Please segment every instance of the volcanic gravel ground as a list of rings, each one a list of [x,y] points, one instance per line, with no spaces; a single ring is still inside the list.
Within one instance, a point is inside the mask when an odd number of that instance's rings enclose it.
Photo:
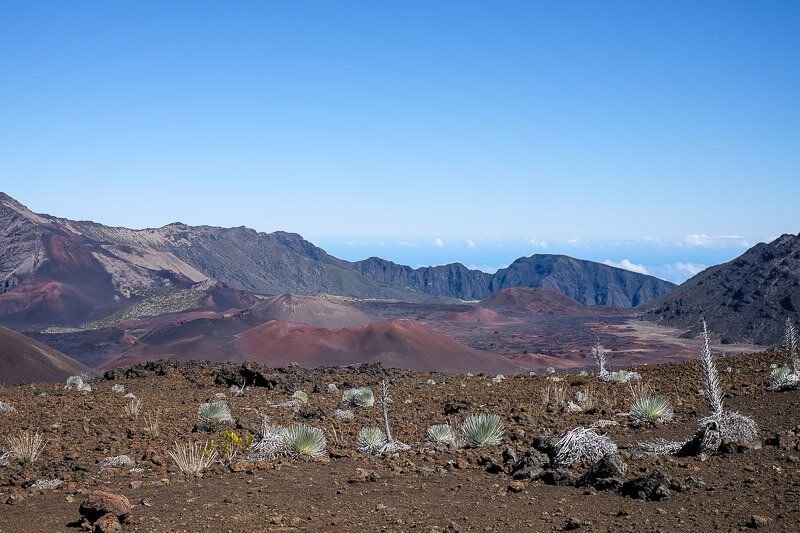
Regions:
[[[629,428],[623,415],[631,397],[628,386],[600,382],[593,376],[558,374],[559,382],[543,376],[518,376],[492,383],[491,377],[414,373],[371,366],[315,370],[248,367],[244,372],[260,381],[243,396],[232,395],[225,381],[238,379],[240,366],[205,363],[152,363],[117,372],[113,380],[94,379],[92,393],[82,393],[44,384],[0,388],[0,399],[17,407],[16,413],[0,413],[0,444],[19,431],[41,429],[48,440],[44,455],[33,467],[24,468],[15,462],[0,468],[0,503],[0,531],[76,531],[79,505],[89,490],[101,489],[126,495],[135,506],[124,531],[441,531],[450,525],[450,531],[556,531],[565,529],[647,531],[741,530],[752,525],[779,532],[800,529],[800,462],[796,430],[800,432],[800,392],[772,392],[766,387],[771,363],[783,363],[787,355],[775,352],[718,359],[727,408],[752,416],[760,427],[759,441],[731,453],[698,457],[642,456],[634,451],[636,443],[658,437],[681,440],[693,434],[699,418],[706,415],[696,361],[640,367],[644,382],[673,402],[676,419],[659,427]],[[605,429],[628,463],[627,480],[660,471],[672,482],[668,498],[660,501],[642,501],[590,487],[552,486],[539,480],[513,483],[506,454],[526,452],[538,435],[558,435],[578,425],[587,426],[602,418],[620,423]],[[223,392],[237,421],[237,433],[245,435],[259,427],[259,413],[268,414],[273,422],[286,425],[300,421],[325,429],[330,455],[318,460],[287,458],[270,463],[242,463],[233,470],[218,463],[200,479],[184,480],[167,454],[174,441],[218,439],[223,430],[208,432],[195,428],[199,403],[215,400]],[[380,425],[380,406],[354,409],[355,420],[334,421],[343,387],[375,384],[384,377],[392,383],[391,426],[396,439],[414,445],[413,450],[381,459],[355,451],[355,437],[361,426]],[[421,444],[431,423],[458,423],[465,415],[485,412],[498,413],[506,424],[506,434],[500,446],[460,450]],[[127,400],[110,389],[119,382],[144,402],[143,413],[159,413],[161,436],[149,440],[144,433],[144,416],[132,422],[122,413]],[[565,387],[568,399],[580,390],[588,390],[591,404],[584,413],[566,413],[555,406],[542,406],[544,390]],[[143,471],[129,472],[130,467],[100,467],[106,456],[129,455]],[[285,401],[295,389],[309,392],[309,402],[295,409],[270,406]],[[64,483],[54,490],[36,490],[31,485],[38,479],[61,479]],[[338,384],[340,393],[313,392],[333,382]]]

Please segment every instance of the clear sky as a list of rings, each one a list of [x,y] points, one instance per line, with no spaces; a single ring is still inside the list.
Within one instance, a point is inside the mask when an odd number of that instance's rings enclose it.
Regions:
[[[751,244],[800,229],[800,2],[560,2],[486,2],[160,2],[0,1],[0,188],[36,211],[130,227],[158,226],[174,221],[297,232],[338,255],[352,259],[378,255],[416,266],[456,260],[490,270],[535,252],[561,252],[638,269],[679,281],[701,266],[733,258]]]

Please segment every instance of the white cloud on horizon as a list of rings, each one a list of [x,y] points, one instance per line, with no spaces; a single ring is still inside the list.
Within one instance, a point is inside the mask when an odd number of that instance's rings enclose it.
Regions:
[[[501,266],[482,265],[468,264],[470,265],[465,265],[468,269],[473,270],[479,270],[486,273],[490,274],[494,274],[499,270],[505,268],[509,266],[508,264],[500,265]]]
[[[466,243],[469,248],[473,248],[477,247],[477,243],[472,239],[471,238],[467,238],[466,241]]]
[[[696,234],[690,234],[685,239],[685,244],[697,247],[706,247],[735,246],[747,248],[751,245],[743,236],[737,235],[724,235],[710,236],[704,233],[700,233]]]
[[[613,261],[610,259],[606,259],[603,263],[610,266],[642,274],[649,274],[649,270],[643,265],[634,263],[629,260],[625,258],[618,262]]]
[[[437,247],[444,247],[444,243],[441,238],[437,238],[433,240],[433,245]]]

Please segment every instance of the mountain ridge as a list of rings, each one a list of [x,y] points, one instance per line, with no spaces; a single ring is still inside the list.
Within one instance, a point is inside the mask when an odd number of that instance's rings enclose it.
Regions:
[[[107,226],[93,221],[75,221],[34,212],[6,194],[0,195],[0,322],[13,325],[77,325],[106,317],[137,301],[211,280],[221,282],[234,289],[260,294],[331,294],[356,297],[421,302],[432,298],[478,300],[509,286],[554,288],[583,304],[633,307],[673,289],[673,283],[594,262],[561,256],[535,255],[520,259],[494,274],[469,269],[461,263],[415,269],[376,257],[354,262],[338,259],[296,233],[281,231],[266,233],[243,227],[190,226],[178,221],[159,228],[133,229]]]

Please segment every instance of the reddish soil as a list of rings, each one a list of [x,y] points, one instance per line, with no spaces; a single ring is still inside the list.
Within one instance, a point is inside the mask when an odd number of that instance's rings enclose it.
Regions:
[[[274,320],[304,324],[323,328],[336,329],[363,325],[375,321],[372,317],[355,307],[344,302],[325,297],[320,297],[286,294],[272,297],[257,304],[250,309],[250,313],[262,322]]]
[[[0,506],[0,531],[75,531],[79,504],[90,490],[99,489],[125,494],[135,506],[125,531],[441,531],[452,522],[463,531],[557,531],[579,527],[583,531],[686,531],[741,530],[755,524],[769,531],[795,531],[800,528],[798,452],[800,424],[800,391],[773,393],[766,388],[771,363],[785,363],[786,353],[766,353],[723,358],[718,362],[728,407],[753,417],[760,427],[758,442],[727,454],[685,458],[642,456],[634,453],[635,443],[659,437],[674,439],[688,437],[707,410],[699,393],[699,371],[695,361],[640,367],[644,382],[672,400],[676,415],[672,423],[655,427],[629,427],[620,413],[629,408],[629,388],[573,376],[555,383],[543,377],[517,376],[495,384],[486,377],[387,371],[375,368],[306,370],[300,368],[262,369],[262,376],[273,388],[253,387],[243,396],[232,396],[223,382],[238,376],[238,367],[205,363],[136,367],[112,381],[94,380],[94,392],[84,394],[50,385],[0,388],[0,398],[16,406],[17,412],[0,414],[0,437],[26,430],[41,430],[48,440],[42,459],[26,469],[14,462],[0,469],[0,499],[14,503]],[[546,484],[540,480],[512,484],[507,457],[527,451],[539,435],[559,435],[577,425],[587,426],[602,418],[622,422],[604,431],[618,444],[628,467],[626,480],[658,472],[668,477],[670,488],[664,501],[637,501],[612,490]],[[183,480],[167,454],[174,440],[201,441],[220,437],[222,429],[210,433],[194,429],[198,404],[215,399],[218,393],[226,393],[240,434],[246,435],[257,426],[258,412],[265,412],[279,425],[302,421],[326,430],[329,455],[317,461],[288,458],[269,463],[244,463],[236,471],[217,463],[202,479]],[[341,395],[313,392],[315,384],[372,385],[386,376],[392,384],[391,420],[395,439],[414,445],[410,451],[383,458],[355,451],[354,439],[360,427],[380,424],[380,407],[356,409],[354,421],[337,421],[332,417]],[[458,424],[464,415],[490,411],[501,416],[507,429],[501,445],[475,449],[450,449],[422,444],[428,424],[448,422]],[[110,391],[113,382],[121,383],[143,401],[145,414],[159,413],[162,434],[152,439],[144,435],[144,417],[132,422],[123,415],[124,398]],[[543,391],[562,386],[570,399],[580,390],[588,391],[594,407],[586,413],[566,413],[542,406]],[[309,403],[295,410],[271,407],[299,388],[309,393]],[[100,466],[106,456],[129,455],[141,470]],[[64,483],[52,491],[32,488],[37,479],[61,479]]]
[[[559,292],[543,288],[511,288],[502,290],[486,298],[479,303],[480,307],[486,308],[505,313],[545,313],[553,315],[564,316],[579,314],[585,314],[587,307],[591,307],[595,313],[619,314],[619,309],[597,306],[585,306]]]
[[[477,324],[483,326],[497,326],[521,323],[523,320],[506,317],[491,309],[481,308],[467,311],[449,313],[435,317],[434,320],[464,324]]]
[[[245,354],[245,358],[278,366],[295,361],[305,367],[330,366],[368,362],[382,362],[385,366],[425,371],[438,370],[461,372],[510,372],[519,371],[519,367],[504,358],[470,348],[417,322],[402,319],[364,325],[359,327],[334,330],[276,321],[269,322],[240,334],[237,339],[237,346]]]

